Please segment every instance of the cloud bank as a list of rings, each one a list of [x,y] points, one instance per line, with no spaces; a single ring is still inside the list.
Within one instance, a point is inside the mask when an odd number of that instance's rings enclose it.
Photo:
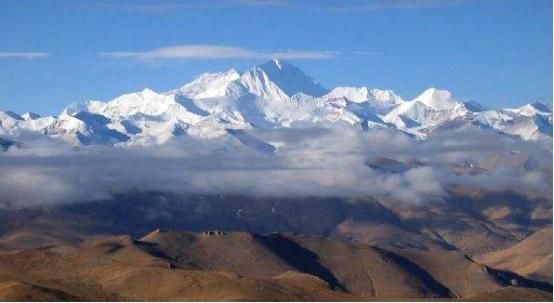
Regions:
[[[479,132],[459,132],[447,137],[439,134],[423,142],[417,142],[402,133],[378,130],[367,132],[337,125],[324,127],[298,126],[288,129],[253,130],[248,134],[278,147],[275,153],[263,152],[244,145],[232,135],[214,140],[199,140],[186,136],[178,137],[173,142],[158,146],[145,148],[90,147],[75,149],[54,140],[46,140],[17,148],[12,148],[0,155],[0,207],[14,208],[51,205],[107,199],[116,194],[139,190],[181,193],[254,195],[259,196],[342,196],[346,197],[369,196],[404,203],[415,204],[448,199],[449,187],[461,185],[483,190],[501,191],[510,190],[537,196],[550,197],[552,192],[552,150],[543,144],[523,142],[494,134]]]

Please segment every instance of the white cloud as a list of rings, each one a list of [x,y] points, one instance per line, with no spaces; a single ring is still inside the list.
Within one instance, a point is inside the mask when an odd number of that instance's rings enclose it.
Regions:
[[[121,58],[133,58],[142,60],[163,59],[269,59],[273,58],[292,59],[328,59],[337,57],[339,53],[334,51],[312,50],[286,50],[282,51],[256,50],[237,47],[212,45],[179,45],[159,48],[146,51],[125,51],[103,52],[99,54],[102,56]]]
[[[96,6],[114,11],[130,11],[155,14],[170,13],[187,10],[196,9],[235,8],[273,8],[304,9],[309,10],[335,12],[353,12],[377,10],[389,10],[422,9],[439,7],[456,6],[464,5],[477,1],[473,0],[366,0],[352,1],[336,0],[309,2],[305,1],[277,0],[202,0],[203,1],[169,2],[160,1],[150,4],[132,4],[104,3]]]
[[[388,201],[416,204],[431,201],[448,201],[451,186],[466,186],[476,190],[507,191],[543,197],[551,197],[552,189],[548,176],[551,172],[552,152],[539,143],[515,141],[497,135],[485,136],[470,132],[459,132],[430,137],[427,141],[418,144],[405,134],[377,130],[366,132],[346,125],[336,124],[275,129],[256,129],[247,131],[253,136],[268,142],[276,141],[284,143],[275,154],[263,153],[242,144],[230,135],[213,141],[199,141],[188,136],[176,137],[174,141],[158,146],[124,149],[96,146],[84,147],[76,150],[53,139],[29,143],[20,148],[10,149],[0,157],[0,171],[5,178],[0,178],[0,208],[40,206],[101,199],[133,190],[184,193],[277,196],[339,196],[348,197],[369,196]],[[366,165],[383,156],[415,164],[407,167],[405,171],[394,172]],[[486,173],[476,174],[460,172],[454,169],[455,165],[473,164],[487,169]],[[534,169],[524,167],[528,162],[534,162]],[[450,157],[451,152],[461,152],[462,156]],[[456,145],[449,144],[447,139],[458,140]]]
[[[334,2],[322,8],[339,12],[346,12],[368,10],[400,9],[417,9],[450,6],[455,6],[467,4],[469,0],[367,0],[354,3],[345,3],[341,1]]]
[[[196,1],[168,2],[158,1],[153,3],[143,4],[99,3],[101,4],[93,4],[94,7],[112,11],[127,11],[158,14],[165,13],[169,13],[186,10],[197,9],[231,8],[233,7],[248,8],[263,8],[261,7],[271,8],[293,6],[289,0],[203,0],[201,1]]]
[[[232,1],[228,1],[231,3],[235,3],[234,4],[243,6],[264,7],[274,7],[287,6],[291,4],[290,1],[286,0],[236,0]]]
[[[0,52],[0,58],[20,58],[31,59],[45,57],[49,56],[49,54],[44,52]]]

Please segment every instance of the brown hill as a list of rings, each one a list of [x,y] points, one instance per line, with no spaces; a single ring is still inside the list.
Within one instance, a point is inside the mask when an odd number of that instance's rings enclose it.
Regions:
[[[350,292],[356,295],[387,298],[449,297],[450,293],[444,286],[423,279],[418,272],[414,272],[403,264],[389,257],[381,250],[365,245],[358,245],[338,240],[325,240],[312,236],[299,236],[275,234],[265,236],[242,232],[218,233],[207,234],[166,232],[154,232],[141,239],[148,243],[155,243],[163,253],[175,260],[175,266],[181,268],[205,270],[229,271],[250,277],[269,277],[281,274],[286,271],[293,270],[313,275],[327,282],[332,288]],[[392,283],[392,281],[400,277],[404,283]]]
[[[0,301],[57,301],[76,300],[77,298],[61,291],[53,290],[43,287],[11,280],[0,280]]]
[[[77,245],[63,245],[32,249],[0,251],[0,299],[21,300],[270,300],[370,300],[452,298],[469,298],[486,294],[502,296],[495,293],[511,285],[523,287],[533,294],[535,289],[551,291],[551,285],[527,280],[509,272],[501,272],[474,262],[463,254],[455,251],[435,250],[429,251],[406,249],[392,251],[363,244],[304,235],[286,234],[261,235],[243,232],[168,232],[157,230],[137,240],[129,236],[95,236]]]
[[[512,271],[524,276],[534,279],[552,283],[552,264],[553,256],[552,252],[553,238],[553,234],[552,227],[539,230],[515,245],[508,248],[481,255],[475,258],[478,261],[496,268]]]
[[[277,276],[265,278],[243,277],[230,272],[214,271],[185,270],[173,268],[167,260],[148,244],[133,240],[126,236],[90,240],[78,247],[65,246],[21,251],[7,251],[0,254],[0,282],[0,298],[15,300],[76,300],[211,300],[352,300],[356,298],[345,293],[331,290],[327,283],[313,276],[301,273],[286,271]]]

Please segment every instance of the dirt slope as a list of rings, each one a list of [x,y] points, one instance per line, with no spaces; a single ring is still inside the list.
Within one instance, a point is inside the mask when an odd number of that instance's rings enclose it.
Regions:
[[[496,268],[508,270],[518,273],[521,275],[534,279],[552,283],[552,262],[553,258],[552,249],[553,241],[552,243],[553,236],[552,227],[539,230],[517,244],[508,248],[481,255],[475,258],[478,261]]]
[[[475,262],[459,252],[442,250],[425,251],[404,249],[393,251],[358,243],[306,235],[288,234],[274,234],[262,235],[243,232],[208,232],[202,233],[161,231],[157,230],[137,240],[128,235],[114,236],[95,236],[77,245],[64,245],[22,250],[0,250],[0,299],[7,300],[259,300],[369,300],[454,298],[472,298],[486,295],[510,299],[515,292],[519,296],[542,294],[539,288],[551,294],[551,285],[527,280],[511,273],[498,271]],[[502,290],[510,286],[520,286],[508,292]]]

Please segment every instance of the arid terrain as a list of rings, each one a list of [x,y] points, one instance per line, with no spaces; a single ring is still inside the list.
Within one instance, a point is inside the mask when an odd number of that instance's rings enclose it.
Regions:
[[[550,282],[552,282],[552,241],[553,237],[552,232],[552,227],[542,229],[534,233],[517,244],[511,247],[481,255],[476,258],[477,261],[500,269],[509,270],[534,279]]]
[[[552,231],[548,202],[520,197],[525,203],[513,203],[509,194],[490,194],[423,206],[389,205],[369,199],[312,198],[296,199],[164,195],[157,193],[143,194],[133,193],[113,201],[68,205],[52,208],[2,211],[0,246],[0,299],[8,300],[425,300],[433,298],[475,300],[552,300]]]
[[[261,235],[244,232],[209,231],[202,233],[176,232],[155,230],[138,240],[126,235],[94,237],[77,245],[63,245],[21,250],[9,249],[0,252],[0,295],[3,300],[376,300],[454,298],[487,298],[551,300],[552,284],[531,280],[510,272],[498,270],[476,262],[460,252],[440,250],[423,251],[402,249],[387,250],[367,245],[304,235],[278,234]]]

